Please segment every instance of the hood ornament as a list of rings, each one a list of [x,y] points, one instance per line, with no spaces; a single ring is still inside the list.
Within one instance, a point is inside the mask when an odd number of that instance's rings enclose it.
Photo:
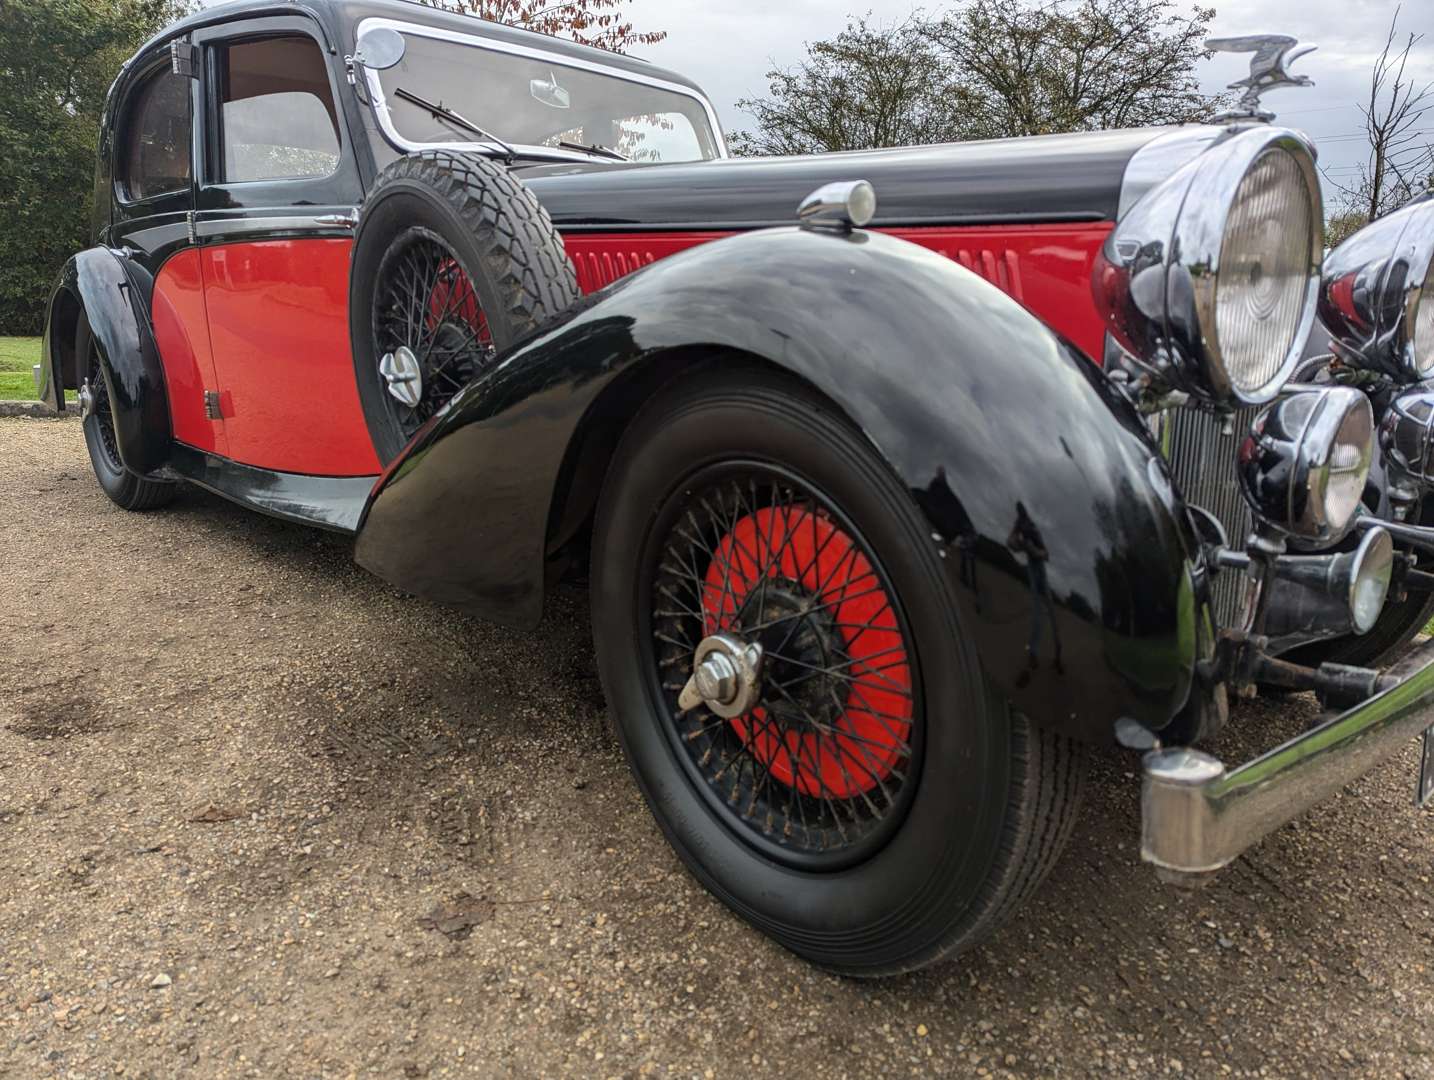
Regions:
[[[1206,49],[1217,52],[1252,52],[1249,77],[1230,84],[1229,89],[1244,90],[1236,108],[1217,117],[1217,121],[1241,118],[1251,118],[1269,122],[1275,115],[1260,108],[1260,97],[1271,90],[1286,87],[1307,87],[1315,84],[1309,76],[1288,74],[1286,65],[1317,49],[1316,45],[1299,45],[1297,38],[1284,35],[1249,35],[1236,37],[1207,39],[1204,44]]]

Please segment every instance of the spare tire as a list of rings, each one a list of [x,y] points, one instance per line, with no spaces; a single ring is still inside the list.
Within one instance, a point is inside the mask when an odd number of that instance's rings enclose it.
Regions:
[[[382,170],[365,202],[357,232],[350,275],[350,331],[357,384],[367,423],[380,461],[389,464],[423,424],[484,369],[494,357],[569,307],[580,295],[574,272],[553,223],[534,195],[506,168],[478,155],[436,149],[403,157]]]

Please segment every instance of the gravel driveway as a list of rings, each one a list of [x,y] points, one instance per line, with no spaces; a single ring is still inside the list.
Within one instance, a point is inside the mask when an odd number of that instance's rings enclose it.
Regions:
[[[252,515],[195,490],[157,514],[131,515],[112,507],[92,480],[78,422],[0,419],[0,629],[0,1076],[409,1076],[578,1074],[586,1076],[897,1075],[1434,1075],[1434,821],[1412,808],[1414,749],[1263,844],[1198,894],[1161,887],[1135,853],[1138,795],[1133,755],[1101,753],[1075,841],[1039,897],[984,949],[918,975],[868,984],[831,977],[788,955],[726,913],[676,863],[640,801],[607,726],[579,590],[559,592],[540,631],[514,634],[405,597],[354,567],[345,540]],[[1298,729],[1312,702],[1246,705],[1219,749],[1235,757]]]

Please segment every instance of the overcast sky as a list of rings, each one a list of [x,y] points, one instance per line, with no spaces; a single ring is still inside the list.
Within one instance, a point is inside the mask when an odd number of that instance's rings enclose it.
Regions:
[[[845,24],[848,13],[870,11],[878,21],[897,22],[916,6],[907,0],[746,0],[632,0],[630,11],[637,27],[668,30],[668,40],[637,51],[652,61],[680,71],[699,82],[713,98],[725,128],[732,130],[750,125],[752,119],[736,110],[736,99],[765,94],[767,69],[796,63],[804,54],[803,43],[835,36]],[[1254,33],[1285,33],[1319,46],[1318,51],[1297,61],[1292,70],[1314,77],[1314,88],[1275,91],[1264,99],[1283,122],[1305,129],[1320,146],[1321,162],[1336,180],[1349,181],[1364,150],[1356,104],[1367,96],[1369,71],[1382,45],[1397,4],[1388,0],[1210,0],[1218,12],[1211,24],[1212,35],[1225,36]],[[1434,0],[1406,0],[1400,13],[1399,29],[1426,35],[1409,67],[1434,81]],[[1219,54],[1200,68],[1205,87],[1213,91],[1249,73],[1246,59]],[[1433,110],[1421,126],[1434,136]]]

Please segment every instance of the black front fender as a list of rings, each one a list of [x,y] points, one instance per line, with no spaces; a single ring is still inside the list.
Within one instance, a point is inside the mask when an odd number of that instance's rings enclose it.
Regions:
[[[513,625],[532,625],[541,614],[546,536],[557,486],[586,427],[615,410],[631,412],[626,374],[696,345],[709,355],[756,358],[799,376],[833,401],[864,432],[925,511],[988,676],[1019,710],[1075,733],[1108,739],[1113,721],[1124,715],[1170,735],[1172,717],[1193,714],[1191,686],[1205,596],[1183,508],[1142,421],[1090,361],[1010,298],[961,266],[914,245],[874,233],[831,234],[783,228],[719,241],[662,261],[589,298],[561,322],[508,354],[422,430],[379,483],[358,536],[357,561],[403,588]]]
[[[143,476],[167,462],[171,443],[170,414],[162,367],[149,316],[151,282],[144,271],[110,248],[92,247],[68,260],[48,306],[42,350],[42,399],[63,412],[63,387],[71,380],[76,386],[84,377],[85,358],[73,356],[76,314],[82,309],[103,351],[110,383],[110,398],[114,412],[116,443],[122,461],[128,469]]]

